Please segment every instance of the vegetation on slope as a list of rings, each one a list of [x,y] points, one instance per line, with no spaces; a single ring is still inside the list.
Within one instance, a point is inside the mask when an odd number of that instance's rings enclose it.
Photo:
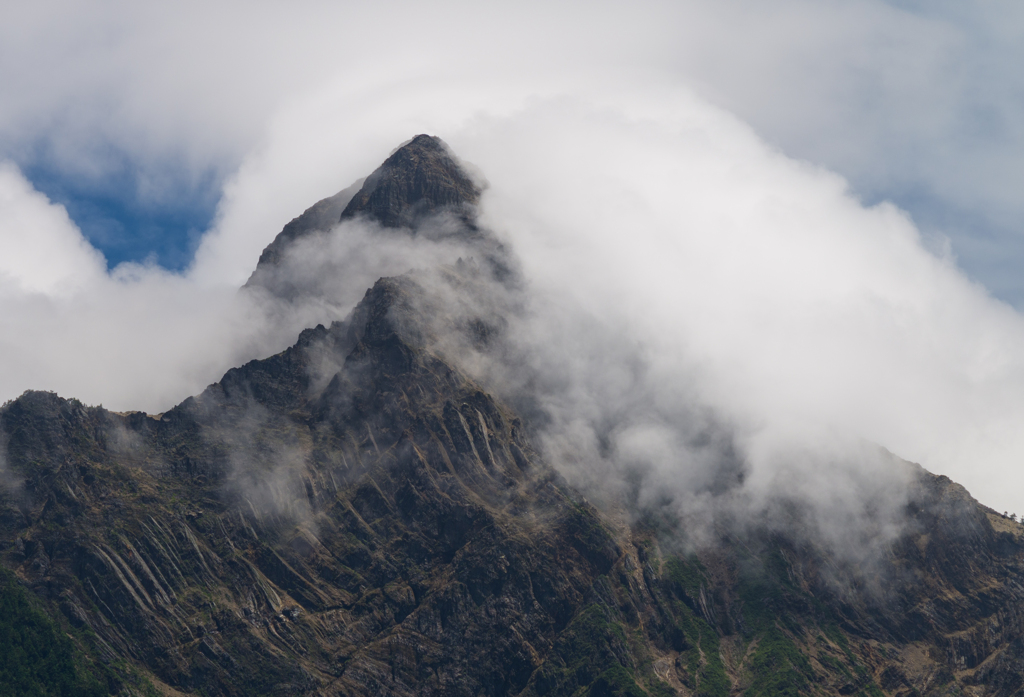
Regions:
[[[39,606],[38,601],[25,591],[9,571],[0,568],[0,694],[30,697],[98,697],[109,693],[103,671],[88,662],[69,637]]]

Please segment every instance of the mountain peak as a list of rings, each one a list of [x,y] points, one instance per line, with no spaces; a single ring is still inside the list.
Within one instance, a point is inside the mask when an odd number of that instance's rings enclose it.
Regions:
[[[658,492],[636,463],[610,483],[602,455],[620,425],[645,424],[630,414],[601,423],[588,408],[573,412],[557,395],[574,384],[555,373],[573,353],[538,353],[515,334],[537,328],[511,251],[472,218],[479,191],[440,139],[420,135],[397,149],[370,178],[316,204],[286,226],[268,250],[251,282],[279,298],[309,297],[343,310],[377,262],[336,260],[353,246],[328,244],[348,234],[379,256],[397,248],[428,253],[392,264],[414,270],[377,278],[345,319],[303,330],[292,348],[229,370],[220,381],[159,416],[117,413],[34,391],[0,406],[0,656],[17,671],[0,670],[0,694],[371,695],[558,697],[562,695],[831,695],[1007,697],[1021,693],[1024,672],[1024,526],[975,502],[963,487],[890,456],[889,466],[903,468],[906,498],[868,499],[829,518],[796,493],[779,493],[748,512],[741,488],[704,498],[701,489]],[[554,453],[577,440],[577,424],[591,425],[600,453],[578,448],[569,463],[601,493],[594,506],[542,456],[553,435],[561,440]],[[628,354],[609,353],[607,376],[634,369]],[[631,390],[621,404],[632,413],[645,405]],[[336,232],[288,251],[299,236]],[[436,255],[426,246],[439,239],[457,242]],[[688,459],[692,441],[664,456]],[[714,435],[697,410],[696,433]],[[566,415],[572,431],[548,430]],[[855,534],[837,538],[835,529],[854,525]],[[512,398],[487,393],[488,382]],[[370,224],[337,224],[358,216]]]
[[[455,209],[476,204],[479,199],[480,189],[470,178],[452,155],[444,142],[436,136],[421,134],[400,147],[372,174],[367,178],[362,188],[352,199],[341,214],[340,221],[362,214],[371,217],[386,227],[411,227],[423,217],[447,208]]]
[[[332,196],[319,201],[287,224],[262,253],[256,268],[245,286],[267,284],[266,273],[280,264],[286,249],[296,241],[312,233],[328,231],[340,222],[358,217],[364,217],[375,221],[385,228],[408,228],[414,231],[425,218],[444,211],[454,213],[473,229],[473,208],[478,201],[481,191],[443,141],[435,136],[420,134],[400,146],[369,176]]]

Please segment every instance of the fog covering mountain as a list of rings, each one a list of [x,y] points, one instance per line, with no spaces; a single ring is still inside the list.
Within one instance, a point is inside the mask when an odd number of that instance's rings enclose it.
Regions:
[[[10,694],[293,695],[1012,695],[1024,689],[1024,618],[1021,614],[1024,528],[976,502],[962,487],[864,442],[794,449],[769,480],[749,467],[732,425],[680,385],[662,385],[630,340],[559,299],[537,296],[507,243],[478,221],[476,205],[487,182],[433,137],[420,135],[396,150],[376,172],[295,218],[266,249],[243,291],[284,312],[319,302],[328,308],[353,292],[338,255],[382,254],[403,271],[376,281],[344,319],[304,330],[290,349],[228,371],[220,381],[163,414],[116,413],[44,392],[28,392],[0,408],[1,550],[0,685]]]

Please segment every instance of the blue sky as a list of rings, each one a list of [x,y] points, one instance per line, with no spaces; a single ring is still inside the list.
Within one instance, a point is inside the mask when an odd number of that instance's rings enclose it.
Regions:
[[[201,236],[210,226],[223,182],[212,172],[195,183],[184,177],[168,177],[163,173],[166,184],[158,201],[140,194],[137,181],[149,173],[139,171],[137,164],[125,159],[118,169],[105,172],[102,178],[84,177],[62,171],[59,166],[50,166],[31,160],[23,164],[23,172],[35,188],[54,202],[64,205],[85,238],[104,255],[110,269],[124,262],[154,263],[173,271],[181,271],[190,264]]]

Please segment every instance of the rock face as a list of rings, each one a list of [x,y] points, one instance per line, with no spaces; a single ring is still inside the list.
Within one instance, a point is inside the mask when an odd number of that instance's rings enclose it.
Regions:
[[[341,213],[341,220],[362,215],[372,218],[385,227],[415,227],[425,217],[445,209],[454,209],[469,222],[473,216],[470,208],[479,200],[480,190],[448,151],[447,147],[438,137],[418,135],[391,155],[367,180]]]
[[[29,392],[0,409],[5,463],[0,535],[3,561],[75,644],[76,661],[104,679],[111,693],[233,695],[873,695],[1018,694],[1024,686],[1024,595],[1021,527],[982,507],[952,481],[920,471],[906,513],[911,522],[885,555],[886,576],[878,582],[837,562],[829,550],[765,528],[682,553],[668,528],[649,519],[596,508],[558,476],[531,446],[530,425],[435,349],[439,306],[425,301],[439,281],[410,274],[378,280],[346,320],[305,330],[289,350],[229,371],[219,382],[162,415],[118,414],[41,392]],[[478,190],[437,140],[421,135],[393,155],[344,205],[342,215],[364,215],[413,229],[431,215],[456,213],[470,230]],[[446,293],[470,293],[480,278],[504,282],[494,264],[466,262],[441,270]],[[278,255],[291,239],[336,214],[342,194],[305,213],[275,240]],[[500,327],[499,318],[484,316],[443,326],[478,345],[479,326]]]

